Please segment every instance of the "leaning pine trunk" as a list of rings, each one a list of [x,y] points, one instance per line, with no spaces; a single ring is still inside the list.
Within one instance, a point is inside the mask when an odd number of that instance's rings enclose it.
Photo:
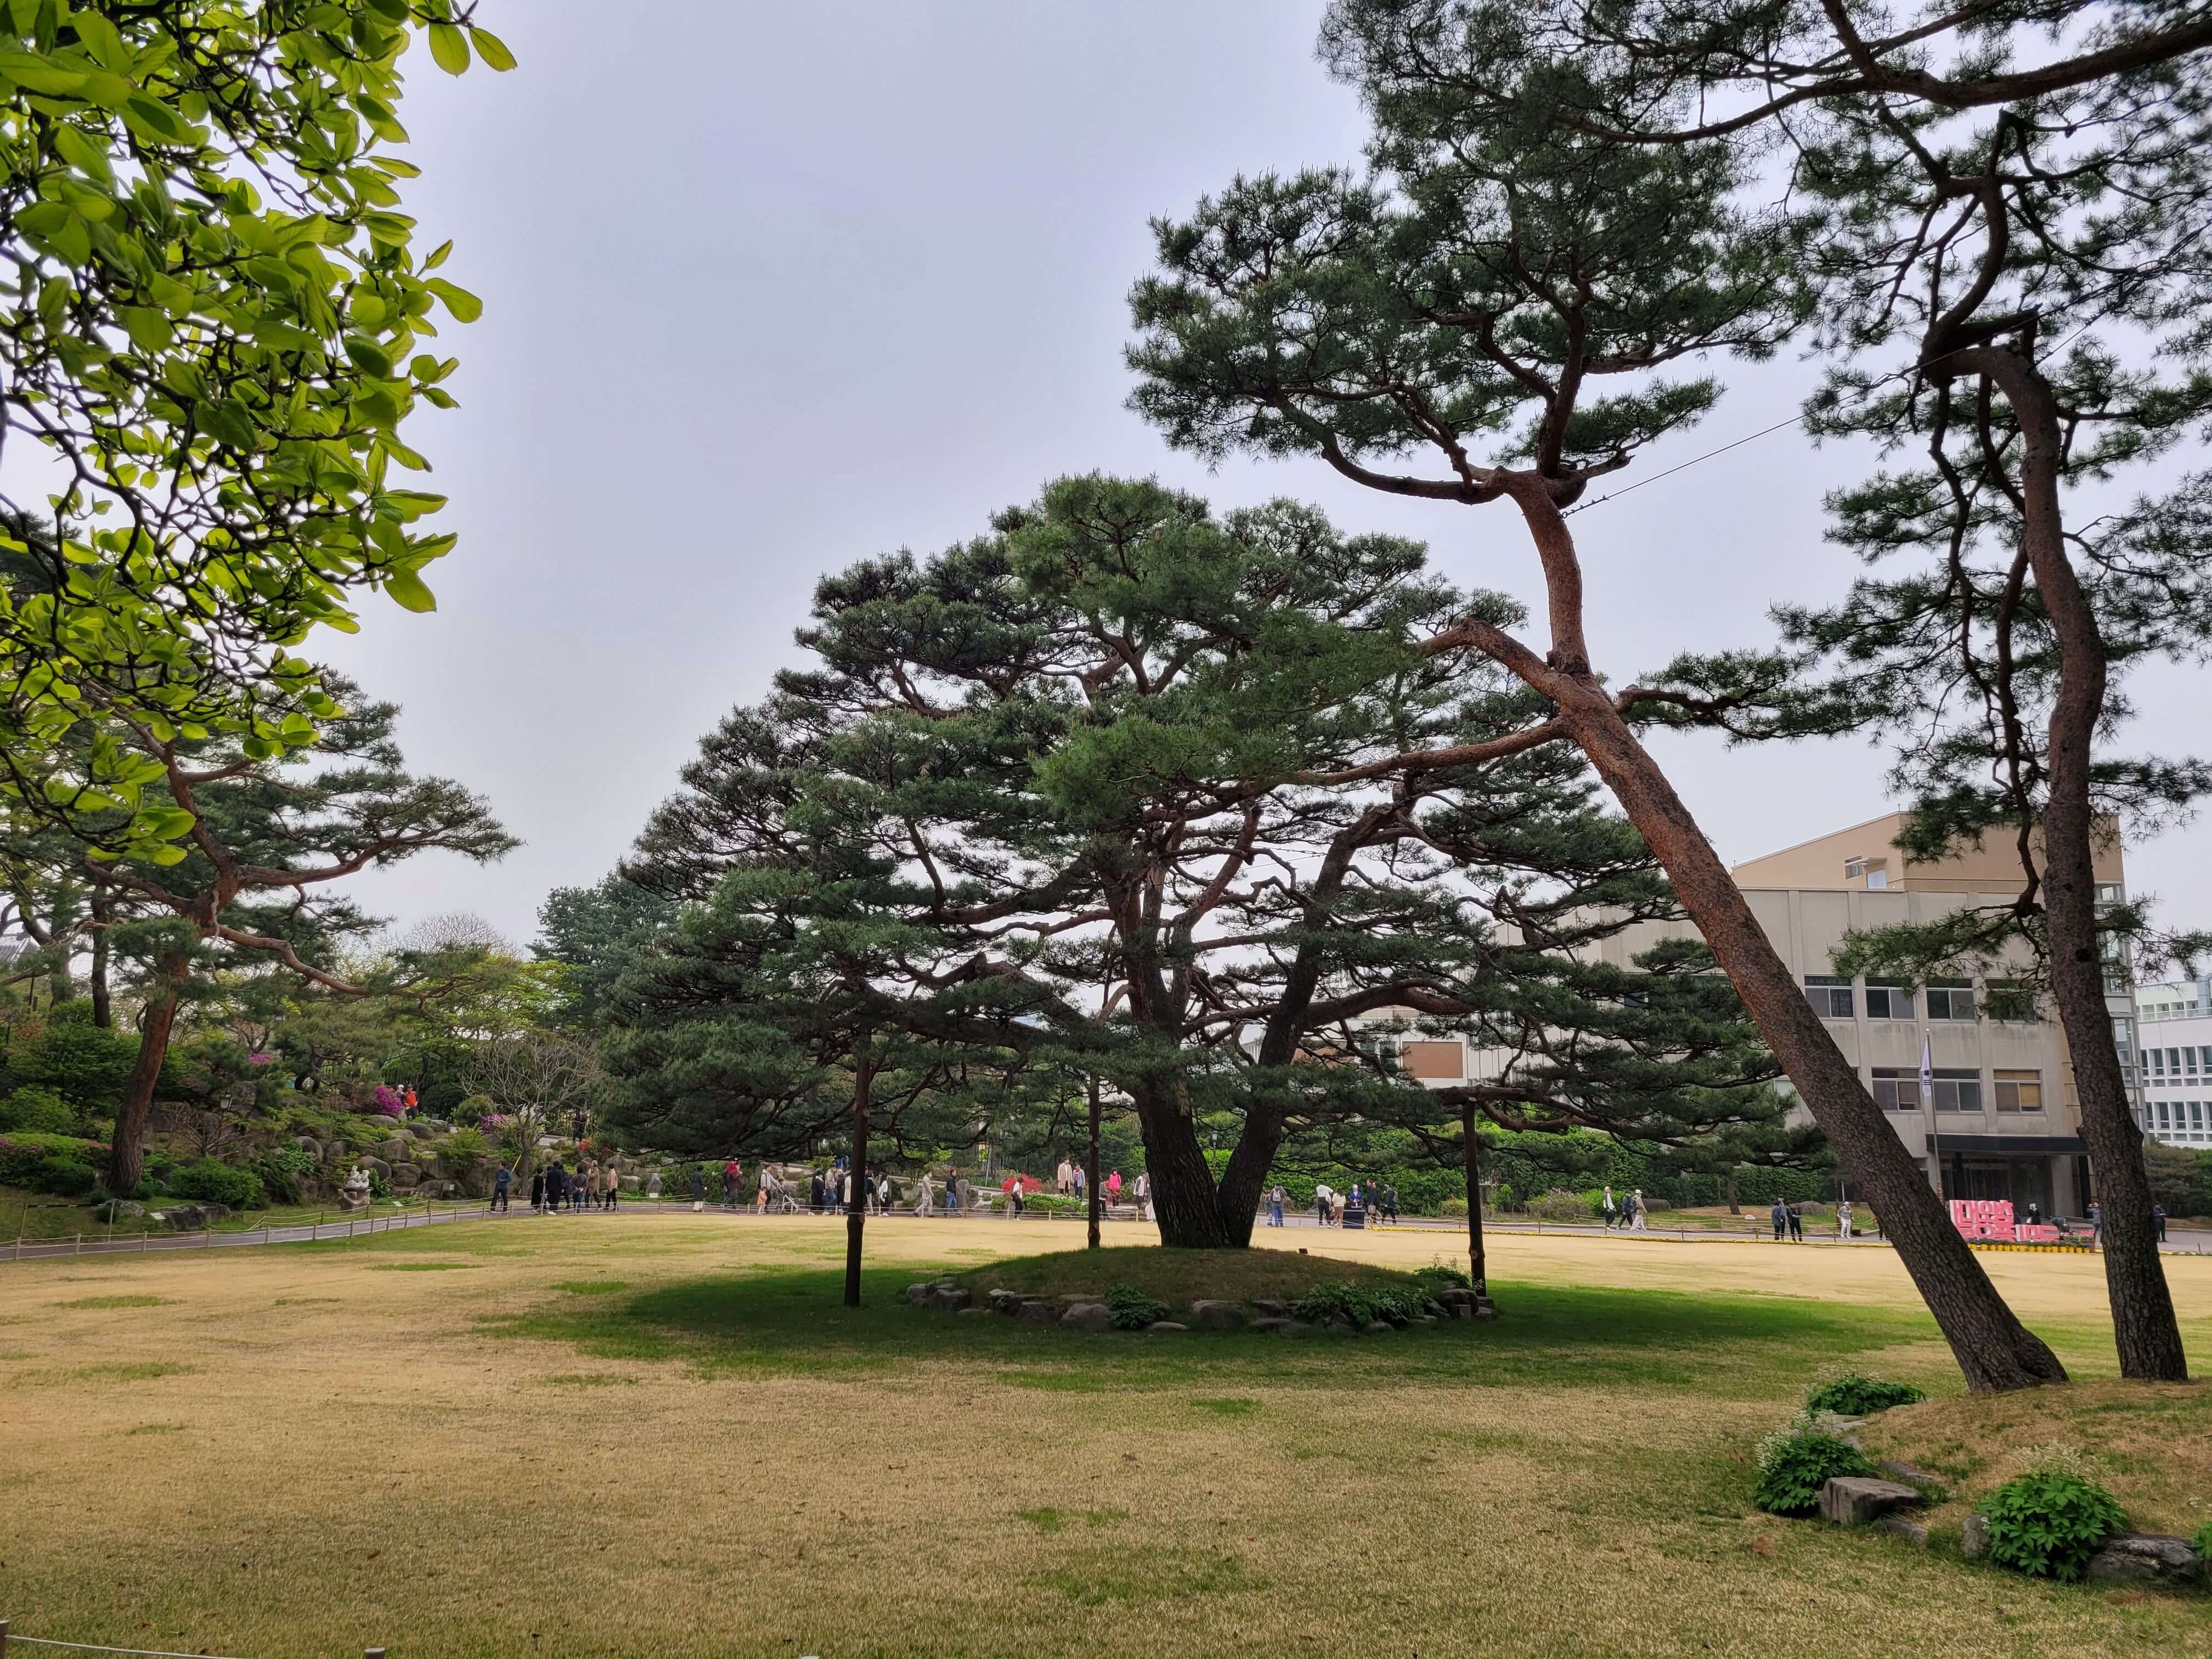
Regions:
[[[189,969],[190,951],[179,951],[161,959],[142,1017],[140,1045],[116,1115],[106,1178],[109,1193],[125,1198],[136,1192],[143,1177],[144,1139],[152,1102]]]
[[[847,1251],[843,1304],[850,1309],[861,1306],[861,1271],[864,1231],[866,1210],[866,1178],[872,1069],[865,1038],[855,1054],[855,1078],[852,1138],[847,1205]]]
[[[2136,1380],[2185,1381],[2188,1369],[2178,1320],[2158,1252],[2154,1205],[2142,1145],[2113,1039],[2097,918],[2091,778],[2094,738],[2106,704],[2109,659],[2096,614],[2067,555],[2059,492],[2062,447],[2059,413],[2049,383],[2027,356],[2007,348],[1993,346],[1951,354],[1948,366],[1960,373],[1985,374],[2005,395],[2026,442],[2021,478],[2025,550],[2059,647],[2060,672],[2048,731],[2048,795],[2044,807],[2045,898],[2053,996],[2068,1042],[2080,1105],[2081,1131],[2095,1182],[2110,1305],[2122,1376]]]
[[[1999,1294],[1923,1176],[1816,1014],[1710,842],[1662,769],[1638,740],[1590,665],[1583,632],[1581,572],[1572,538],[1547,479],[1516,473],[1508,489],[1528,523],[1543,564],[1553,634],[1553,651],[1542,659],[1494,626],[1469,624],[1478,646],[1557,705],[1564,723],[1644,839],[1805,1105],[1872,1206],[1954,1352],[1971,1389],[1991,1392],[2063,1380],[2066,1372],[2049,1347],[2024,1327]]]

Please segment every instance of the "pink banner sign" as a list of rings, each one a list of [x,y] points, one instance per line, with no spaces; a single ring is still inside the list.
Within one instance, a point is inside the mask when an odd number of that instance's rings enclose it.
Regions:
[[[2016,1232],[2013,1206],[2008,1200],[1953,1200],[1949,1205],[1953,1223],[1961,1235],[1968,1239],[2014,1241]]]

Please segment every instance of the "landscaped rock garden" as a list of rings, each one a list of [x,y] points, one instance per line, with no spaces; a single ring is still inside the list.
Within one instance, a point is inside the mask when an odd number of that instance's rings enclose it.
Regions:
[[[1880,1413],[1925,1399],[1917,1389],[1851,1375],[1814,1392],[1803,1413],[1760,1444],[1757,1502],[1771,1514],[1818,1517],[1832,1525],[1867,1527],[1922,1548],[1942,1548],[2032,1577],[2185,1590],[2208,1587],[2212,1524],[2191,1537],[2130,1530],[2120,1500],[2086,1473],[2084,1455],[2059,1444],[2031,1448],[2013,1459],[2021,1472],[1984,1496],[1953,1528],[1929,1514],[1955,1498],[1942,1477],[1906,1462],[1869,1458],[1862,1433]]]
[[[1405,1286],[1322,1282],[1297,1298],[1200,1297],[1181,1310],[1127,1284],[1117,1283],[1103,1292],[1066,1291],[1050,1295],[1026,1293],[994,1286],[979,1294],[951,1277],[911,1284],[905,1291],[908,1303],[931,1311],[956,1315],[993,1315],[1067,1329],[1090,1332],[1132,1331],[1163,1335],[1246,1331],[1294,1337],[1389,1334],[1413,1326],[1433,1326],[1449,1320],[1486,1319],[1495,1316],[1488,1298],[1440,1273],[1433,1284],[1415,1280]]]

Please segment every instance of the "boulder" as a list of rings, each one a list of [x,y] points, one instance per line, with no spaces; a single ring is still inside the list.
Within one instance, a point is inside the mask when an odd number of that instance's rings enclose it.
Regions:
[[[1363,1334],[1370,1335],[1392,1334],[1396,1328],[1387,1321],[1378,1319],[1369,1322],[1364,1327]]]
[[[957,1314],[962,1316],[988,1316],[993,1315],[994,1310],[985,1306],[970,1306],[957,1310]]]
[[[1939,1477],[1909,1463],[1895,1461],[1882,1461],[1876,1463],[1877,1473],[1886,1479],[1913,1486],[1939,1498],[1948,1491]]]
[[[1929,1545],[1930,1529],[1927,1524],[1911,1519],[1903,1513],[1893,1511],[1881,1516],[1872,1523],[1872,1530],[1895,1537],[1916,1547],[1926,1548]]]
[[[2091,1582],[2111,1583],[2148,1583],[2179,1585],[2193,1583],[2203,1574],[2204,1561],[2185,1540],[2175,1535],[2124,1534],[2112,1538],[2089,1559],[2085,1574]]]
[[[1069,1309],[1060,1319],[1059,1324],[1063,1328],[1102,1332],[1112,1331],[1115,1328],[1111,1313],[1104,1305],[1094,1303],[1079,1304]]]
[[[395,1135],[379,1144],[375,1149],[377,1155],[388,1164],[394,1164],[409,1160],[413,1155],[411,1143],[407,1138]]]
[[[969,1309],[973,1299],[970,1292],[964,1289],[941,1285],[932,1287],[925,1305],[932,1310],[945,1313],[958,1312]]]
[[[1201,1299],[1192,1304],[1193,1323],[1200,1329],[1216,1331],[1237,1330],[1244,1327],[1246,1320],[1243,1309],[1232,1302],[1215,1299]]]
[[[342,1214],[360,1212],[368,1210],[372,1200],[372,1194],[365,1190],[354,1190],[340,1188],[336,1194],[336,1205]]]
[[[927,1301],[934,1287],[931,1284],[917,1282],[909,1285],[905,1293],[906,1298],[910,1304],[919,1305]]]
[[[1252,1298],[1251,1305],[1259,1316],[1266,1318],[1284,1319],[1288,1317],[1290,1310],[1289,1304],[1282,1300],[1272,1298]]]
[[[1920,1489],[1901,1482],[1870,1477],[1832,1477],[1824,1483],[1818,1501],[1822,1519],[1838,1525],[1868,1525],[1896,1510],[1920,1507],[1926,1500]]]
[[[382,1176],[388,1181],[391,1176],[392,1165],[384,1159],[374,1156],[364,1154],[352,1161],[370,1173]]]
[[[411,1164],[399,1163],[392,1165],[388,1178],[394,1188],[410,1188],[418,1187],[423,1182],[424,1172],[421,1168]]]
[[[319,1163],[322,1161],[325,1154],[321,1143],[311,1137],[302,1135],[295,1138],[295,1144],[298,1149],[312,1159]]]
[[[1149,1334],[1186,1334],[1190,1328],[1183,1324],[1168,1321],[1158,1321],[1146,1327]]]
[[[197,1231],[205,1227],[212,1218],[210,1212],[223,1206],[179,1204],[169,1206],[161,1216],[167,1224],[179,1231]]]
[[[146,1206],[142,1203],[133,1200],[108,1200],[96,1207],[95,1214],[104,1224],[112,1224],[117,1221],[139,1218],[146,1216]]]
[[[1248,1328],[1255,1332],[1289,1332],[1297,1322],[1285,1316],[1268,1316],[1252,1320]]]
[[[1982,1557],[1987,1554],[1989,1545],[1989,1526],[1986,1518],[1977,1512],[1964,1517],[1961,1532],[1961,1550],[1963,1554],[1971,1559]]]
[[[1021,1300],[1015,1311],[1016,1318],[1032,1322],[1056,1322],[1061,1316],[1062,1311],[1055,1302],[1038,1297],[1030,1297]]]

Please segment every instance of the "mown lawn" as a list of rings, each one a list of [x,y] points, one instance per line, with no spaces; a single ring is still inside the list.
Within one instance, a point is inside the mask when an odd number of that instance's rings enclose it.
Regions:
[[[1918,1449],[2002,1465],[2009,1442],[2081,1439],[2117,1482],[2158,1437],[2201,1448],[2212,1408],[2203,1388],[2141,1392],[2105,1381],[2014,1403],[1962,1401],[1945,1352],[1886,1255],[1568,1238],[1497,1240],[1492,1280],[1504,1318],[1324,1344],[1256,1335],[1095,1335],[909,1309],[899,1293],[924,1273],[1066,1273],[996,1261],[1012,1246],[1060,1243],[983,1221],[872,1225],[866,1307],[838,1306],[841,1223],[680,1216],[540,1218],[263,1252],[31,1263],[0,1270],[0,1596],[18,1634],[244,1656],[550,1654],[1269,1653],[1347,1646],[1382,1654],[2124,1654],[2201,1651],[2212,1605],[2054,1587],[1751,1510],[1751,1448],[1824,1373],[1854,1365],[1930,1387]],[[2027,1258],[1996,1259],[2014,1299],[2085,1373],[2110,1370],[2091,1278],[2017,1278]],[[1387,1237],[1304,1242],[1360,1266],[1422,1266],[1436,1243]],[[2179,1263],[2174,1284],[2202,1363],[2212,1359],[2212,1274]],[[1133,1273],[1131,1229],[1099,1268]]]

